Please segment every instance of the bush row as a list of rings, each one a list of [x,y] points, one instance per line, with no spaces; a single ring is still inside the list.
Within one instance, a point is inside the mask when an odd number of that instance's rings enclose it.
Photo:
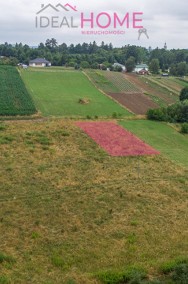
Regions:
[[[157,109],[152,109],[148,110],[147,114],[147,118],[151,120],[155,120],[162,121],[170,122],[174,123],[179,122],[181,123],[188,122],[188,100],[184,100],[186,101],[179,102],[175,104],[171,105],[166,108],[164,107]]]

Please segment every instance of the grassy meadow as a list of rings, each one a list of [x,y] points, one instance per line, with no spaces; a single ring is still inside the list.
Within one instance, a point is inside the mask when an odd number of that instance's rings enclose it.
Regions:
[[[180,133],[172,126],[170,126],[165,123],[157,122],[146,120],[132,120],[124,121],[120,123],[123,126],[128,130],[135,134],[143,140],[158,150],[167,157],[173,161],[179,164],[188,168],[188,157],[187,153],[188,145],[188,136]]]
[[[88,79],[81,71],[64,71],[60,69],[50,69],[44,69],[47,71],[30,69],[22,71],[22,77],[37,106],[38,110],[42,112],[43,115],[48,116],[56,116],[73,117],[78,116],[83,117],[90,116],[111,117],[114,112],[123,116],[131,115],[128,111],[117,103],[100,92]],[[80,104],[79,99],[85,100],[87,104]]]
[[[0,125],[0,145],[1,149],[0,170],[1,189],[0,200],[0,283],[37,283],[50,284],[54,283],[77,284],[101,284],[95,274],[108,270],[121,271],[132,266],[141,267],[147,270],[150,275],[157,275],[159,267],[165,262],[181,257],[187,256],[187,219],[188,209],[187,205],[188,189],[187,170],[173,163],[164,155],[137,157],[110,157],[71,121],[56,119],[56,120],[17,122],[7,122]],[[128,121],[123,123],[136,132],[140,129],[144,132],[142,121]],[[148,125],[148,131],[152,132],[152,125]],[[167,126],[163,132],[168,131]]]

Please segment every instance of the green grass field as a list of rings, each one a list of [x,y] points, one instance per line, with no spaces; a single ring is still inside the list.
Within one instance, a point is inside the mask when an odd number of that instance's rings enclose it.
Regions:
[[[173,163],[163,155],[136,157],[110,157],[93,141],[76,126],[74,121],[64,120],[55,118],[44,121],[15,121],[7,122],[0,125],[0,146],[1,150],[0,169],[0,178],[1,182],[0,197],[0,284],[16,283],[23,284],[28,283],[57,284],[103,284],[97,279],[96,274],[106,271],[122,272],[128,269],[132,266],[145,268],[151,279],[158,274],[160,265],[188,254],[187,241],[187,214],[188,182],[186,170]],[[125,122],[132,130],[138,128],[140,132],[153,133],[152,129],[146,131],[146,126],[143,121]],[[168,128],[160,128],[155,126],[159,134],[163,137]],[[148,123],[148,128],[153,128],[153,124]],[[170,140],[165,140],[171,148]],[[153,140],[157,139],[156,135]]]
[[[133,121],[124,121],[120,124],[132,132],[137,135],[143,140],[158,150],[167,157],[171,159],[171,160],[188,168],[188,157],[187,153],[188,147],[188,135],[181,134],[170,126],[169,126],[164,123],[150,121],[144,120],[137,120]]]
[[[99,89],[106,93],[119,93],[120,91],[120,90],[114,83],[109,80],[104,76],[104,72],[108,72],[107,71],[93,70],[87,70],[86,72],[89,77],[91,80],[95,85]]]
[[[105,77],[106,78],[114,84],[120,91],[119,91],[120,93],[133,92],[133,93],[136,92],[136,93],[141,92],[140,88],[135,85],[125,78],[124,74],[120,72],[105,72],[103,73]]]
[[[55,69],[45,71],[39,70],[35,73],[33,69],[22,71],[22,76],[26,85],[28,89],[32,95],[38,109],[46,116],[82,116],[80,117],[92,116],[111,117],[114,112],[126,116],[130,114],[126,109],[122,107],[112,100],[100,92],[95,87],[82,72],[78,71],[61,71],[55,72]],[[80,104],[78,99],[83,99],[89,102],[86,104]]]

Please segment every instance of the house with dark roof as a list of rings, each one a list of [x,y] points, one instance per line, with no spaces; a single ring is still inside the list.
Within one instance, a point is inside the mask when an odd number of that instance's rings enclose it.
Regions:
[[[50,62],[44,58],[37,58],[35,59],[30,61],[29,64],[30,67],[49,67],[51,66],[51,62]]]

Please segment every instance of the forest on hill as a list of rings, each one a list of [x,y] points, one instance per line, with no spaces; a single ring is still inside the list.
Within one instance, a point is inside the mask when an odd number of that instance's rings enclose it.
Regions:
[[[133,45],[126,45],[119,48],[115,47],[111,44],[105,44],[103,41],[99,46],[94,40],[92,43],[72,44],[68,45],[65,43],[58,43],[56,39],[52,38],[53,39],[47,39],[45,43],[41,43],[36,47],[34,48],[22,43],[17,43],[14,45],[8,43],[0,44],[0,64],[9,64],[15,65],[20,62],[28,64],[30,60],[40,57],[41,58],[45,58],[51,62],[53,66],[60,66],[64,65],[68,67],[73,67],[90,68],[97,69],[100,63],[105,68],[109,68],[116,62],[125,65],[127,61],[132,59],[133,64],[145,63],[150,64],[154,60],[158,59],[159,66],[162,71],[170,69],[171,74],[183,76],[188,73],[188,49],[175,49],[169,50],[165,48],[160,49],[160,48],[151,49],[151,47],[147,48]]]

